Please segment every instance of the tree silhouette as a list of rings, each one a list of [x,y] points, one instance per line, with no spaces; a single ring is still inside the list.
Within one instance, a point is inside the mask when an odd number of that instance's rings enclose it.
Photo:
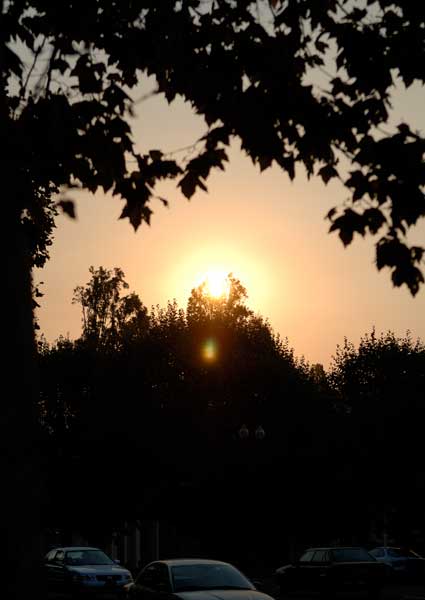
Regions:
[[[113,272],[102,267],[96,269],[89,267],[91,279],[86,286],[77,286],[74,290],[73,303],[81,305],[83,316],[83,338],[95,347],[103,346],[111,349],[118,349],[124,340],[133,337],[139,337],[143,332],[143,328],[147,326],[147,311],[137,294],[133,293],[121,297],[122,290],[127,289],[128,285],[125,280],[124,272],[116,267]]]
[[[349,244],[355,234],[381,234],[377,242],[377,268],[390,267],[395,285],[407,284],[414,295],[423,279],[419,269],[424,248],[407,246],[405,232],[423,216],[423,138],[403,122],[391,133],[382,130],[389,118],[392,88],[397,80],[408,86],[425,78],[420,67],[423,56],[424,8],[408,4],[379,0],[359,9],[360,3],[334,0],[312,7],[307,0],[296,3],[258,1],[201,3],[196,0],[180,3],[168,0],[157,5],[148,0],[105,7],[99,0],[86,3],[76,1],[58,10],[44,1],[12,2],[4,3],[1,82],[4,90],[2,121],[8,141],[3,146],[12,181],[22,180],[22,191],[15,195],[19,208],[36,216],[41,209],[37,194],[51,195],[60,185],[109,190],[126,201],[121,217],[129,219],[135,228],[150,219],[156,181],[175,177],[184,194],[190,198],[198,187],[203,188],[212,168],[224,168],[229,138],[240,137],[244,151],[264,170],[275,162],[293,178],[298,163],[304,166],[309,176],[318,175],[326,182],[338,176],[350,192],[350,206],[330,211],[331,229],[338,231],[344,244]],[[206,119],[207,134],[194,144],[198,156],[187,161],[169,159],[158,149],[141,156],[135,149],[128,120],[132,110],[132,99],[126,91],[137,84],[141,72],[157,76],[158,92],[170,101],[180,94]],[[72,215],[71,201],[62,199],[59,206]],[[84,11],[84,28],[80,21],[79,8]]]
[[[246,289],[232,276],[228,293],[217,299],[208,295],[204,284],[192,290],[185,312],[174,301],[150,311],[138,333],[122,340],[94,346],[85,334],[74,342],[61,337],[55,345],[40,344],[41,389],[40,416],[47,439],[49,486],[48,522],[52,527],[81,526],[91,535],[96,527],[105,531],[128,519],[175,517],[192,521],[201,513],[231,515],[233,528],[249,522],[255,508],[257,524],[280,523],[269,535],[263,559],[276,560],[283,531],[307,540],[314,536],[323,542],[338,538],[367,542],[372,528],[380,528],[385,514],[390,531],[401,540],[414,528],[421,529],[424,472],[421,449],[425,391],[424,345],[408,336],[366,334],[357,348],[347,341],[337,349],[329,374],[320,364],[310,366],[296,359],[288,344],[275,335],[266,320],[248,309]],[[84,489],[98,505],[96,517],[85,523],[83,506],[65,492],[71,487]],[[126,476],[126,491],[109,489],[108,469],[114,460]],[[204,538],[217,543],[230,523],[212,517]],[[85,466],[100,459],[101,482],[88,475]],[[231,551],[245,557],[244,541],[232,540]],[[215,356],[203,354],[205,340],[213,340]],[[309,505],[312,489],[321,491],[313,507]],[[248,437],[239,435],[243,424],[247,425]],[[254,435],[259,426],[265,431],[265,437]],[[338,493],[345,502],[334,502]],[[108,285],[104,287],[105,298],[109,297]],[[56,509],[60,497],[63,510]],[[102,272],[119,273],[119,268]],[[281,493],[282,486],[291,493]]]
[[[408,535],[411,530],[422,527],[423,520],[422,507],[425,500],[425,472],[422,457],[422,426],[425,416],[425,345],[419,340],[414,340],[409,333],[399,338],[392,331],[379,336],[373,331],[361,338],[358,347],[346,340],[342,346],[338,347],[332,363],[329,375],[330,384],[335,393],[336,407],[340,406],[339,451],[343,449],[350,478],[354,485],[348,484],[355,499],[355,493],[368,493],[370,514],[363,515],[367,522],[376,519],[382,519],[385,512],[392,515],[392,521],[388,518],[387,525],[398,538],[398,543],[409,542],[402,537]],[[372,457],[382,457],[378,468]]]
[[[84,465],[92,463],[98,456],[109,457],[112,439],[114,459],[128,468],[127,495],[122,498],[122,490],[107,492],[114,509],[97,510],[108,528],[120,510],[123,515],[139,518],[147,513],[158,517],[167,513],[196,514],[200,506],[206,507],[205,495],[211,496],[207,503],[216,511],[232,489],[233,506],[239,501],[247,481],[254,475],[262,480],[262,489],[275,489],[279,482],[274,475],[269,478],[272,463],[287,455],[287,437],[291,436],[293,447],[308,450],[311,436],[300,436],[299,425],[313,419],[318,423],[318,410],[314,409],[314,386],[310,385],[308,371],[299,365],[288,345],[275,335],[267,321],[246,307],[247,292],[239,280],[230,275],[229,292],[220,299],[207,296],[204,284],[192,290],[186,312],[170,301],[165,309],[156,308],[149,313],[144,330],[121,343],[93,344],[83,328],[83,336],[74,342],[62,338],[53,346],[40,344],[41,389],[40,416],[47,435],[53,473],[58,470],[57,451],[62,448],[62,460],[67,466],[60,488],[58,475],[49,489],[50,506],[56,506],[56,499],[64,496],[71,476],[74,487],[82,487],[102,505],[102,495],[105,491],[97,479],[91,484],[84,475]],[[73,510],[48,512],[50,525],[67,522],[69,513],[78,524],[79,503],[72,497]],[[261,426],[267,432],[256,461],[250,450],[255,431]],[[91,269],[93,277],[86,289],[91,290],[99,275],[109,273],[109,283],[120,270]],[[204,340],[213,339],[217,347],[216,359],[212,360],[202,352]],[[238,432],[245,421],[251,431],[251,440],[241,442]],[[110,288],[105,284],[103,301],[96,293],[98,306],[109,304]],[[79,457],[76,467],[72,460],[76,450]],[[144,467],[138,475],[140,461]]]

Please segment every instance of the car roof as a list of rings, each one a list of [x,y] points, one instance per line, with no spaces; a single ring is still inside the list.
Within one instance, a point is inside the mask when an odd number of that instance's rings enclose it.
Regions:
[[[342,549],[346,550],[350,549],[360,549],[364,550],[364,548],[360,546],[333,546],[331,547],[311,547],[306,550],[307,551],[327,550],[331,550]]]
[[[395,550],[399,550],[406,549],[408,548],[404,548],[395,546],[379,546],[374,548],[375,549],[379,549],[388,550],[388,549]]]
[[[50,551],[56,550],[57,551],[72,551],[93,550],[100,550],[99,548],[86,546],[59,546],[61,547],[56,547],[51,549]]]
[[[168,566],[188,566],[192,565],[207,564],[225,565],[230,564],[222,561],[212,559],[196,558],[177,558],[173,559],[165,559],[152,561],[150,564],[156,563],[160,563],[164,564]]]

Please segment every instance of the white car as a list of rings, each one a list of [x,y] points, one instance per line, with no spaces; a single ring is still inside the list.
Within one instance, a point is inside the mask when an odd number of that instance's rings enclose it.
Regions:
[[[155,561],[149,564],[139,573],[134,582],[125,586],[129,599],[162,600],[167,597],[171,600],[212,600],[274,600],[271,596],[257,590],[252,582],[232,565],[221,561],[202,559],[171,559]]]
[[[100,549],[91,547],[70,546],[57,548],[50,551],[45,558],[44,566],[48,589],[74,592],[89,590],[101,592],[123,592],[125,585],[133,581],[131,573],[126,569],[113,560]]]

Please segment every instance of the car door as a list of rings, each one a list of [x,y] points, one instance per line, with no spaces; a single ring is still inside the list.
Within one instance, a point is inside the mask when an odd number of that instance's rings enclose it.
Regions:
[[[56,553],[56,550],[52,550],[45,556],[44,565],[44,576],[48,587],[52,587],[54,582],[54,578],[55,572],[53,567],[53,563],[54,557]]]
[[[315,551],[311,560],[308,566],[307,577],[307,581],[310,589],[315,589],[313,590],[321,589],[327,574],[326,559],[327,561],[327,550],[320,549]]]
[[[63,588],[66,583],[66,575],[67,575],[64,562],[65,554],[63,550],[56,550],[46,564],[47,571],[48,583],[51,587],[58,588]]]
[[[170,597],[171,593],[171,584],[168,569],[164,563],[151,563],[145,567],[137,577],[134,585],[130,589],[130,594],[132,598],[147,600],[164,600]]]
[[[301,589],[308,589],[310,586],[310,577],[311,561],[314,554],[314,550],[308,550],[301,556],[294,566],[294,568],[291,574],[291,584],[295,587]]]
[[[385,562],[386,560],[386,554],[384,548],[379,547],[374,549],[368,552],[378,561],[381,562]]]
[[[402,571],[406,568],[408,560],[406,554],[401,551],[397,549],[391,548],[386,549],[388,560],[393,568],[397,570]]]
[[[330,567],[330,560],[329,551],[325,550],[317,550],[314,555],[312,561],[312,582],[315,589],[322,590],[327,587],[330,579],[331,574]]]

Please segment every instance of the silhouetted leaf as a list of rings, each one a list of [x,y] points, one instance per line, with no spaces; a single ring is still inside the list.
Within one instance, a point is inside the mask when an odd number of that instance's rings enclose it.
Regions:
[[[288,174],[291,180],[294,180],[295,176],[295,161],[293,157],[289,156],[277,156],[276,161]]]
[[[349,245],[353,238],[354,233],[357,232],[363,236],[365,233],[365,229],[366,225],[362,215],[350,209],[345,209],[344,213],[340,216],[334,219],[329,231],[338,231],[340,238],[345,246]]]
[[[150,157],[155,161],[161,161],[162,159],[163,154],[161,151],[157,150],[150,150],[149,153]]]
[[[337,212],[337,208],[333,207],[335,208],[330,209],[327,214],[326,217],[326,219],[331,220],[336,213]]]
[[[386,221],[386,219],[384,215],[379,209],[375,208],[370,208],[364,211],[364,218],[366,221],[368,227],[372,234],[374,234],[383,226]]]
[[[58,202],[57,201],[57,206],[61,208],[63,212],[69,216],[70,218],[74,219],[76,218],[75,205],[74,201],[72,200],[67,199],[63,199]]]
[[[329,47],[330,46],[326,43],[322,41],[316,41],[315,44],[317,50],[322,53],[326,52],[326,51]]]
[[[188,172],[180,181],[178,185],[181,189],[182,192],[188,200],[191,198],[195,192],[197,187],[199,187],[205,191],[208,191],[205,185],[196,174],[192,172]]]
[[[260,171],[263,171],[270,167],[272,163],[272,157],[268,156],[261,156],[258,160],[258,162],[260,167]]]
[[[136,231],[141,224],[143,219],[143,207],[140,203],[134,202],[127,202],[123,210],[120,215],[120,219],[128,218],[131,224]]]
[[[52,69],[54,69],[58,70],[62,74],[66,72],[66,70],[70,68],[70,66],[67,61],[61,58],[56,58],[52,63]]]
[[[327,184],[330,179],[338,176],[338,173],[335,168],[331,165],[326,165],[320,169],[318,174],[321,176],[325,184]]]

